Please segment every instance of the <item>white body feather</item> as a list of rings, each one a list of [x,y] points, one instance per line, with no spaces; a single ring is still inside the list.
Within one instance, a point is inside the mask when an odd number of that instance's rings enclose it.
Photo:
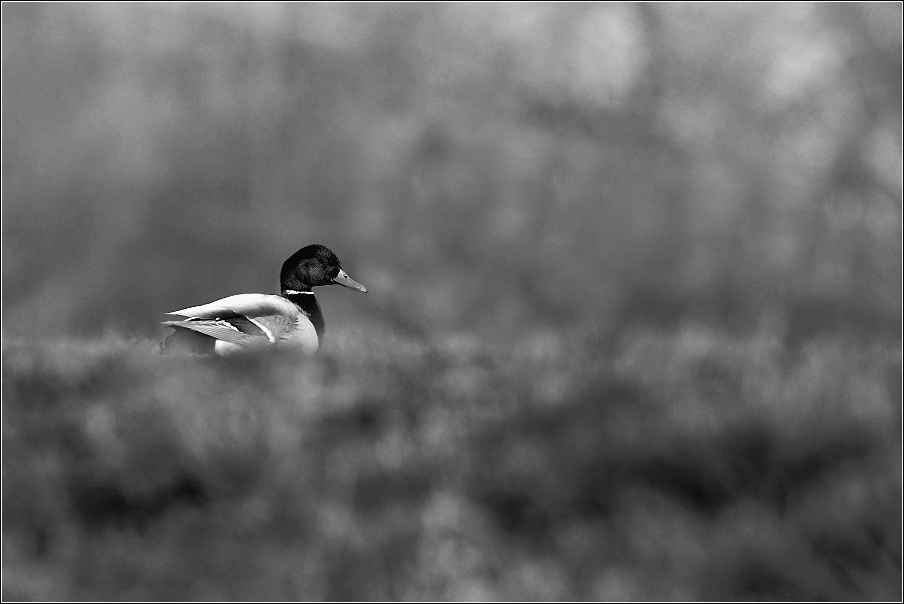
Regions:
[[[204,330],[194,329],[216,339],[214,350],[217,354],[226,355],[272,345],[296,349],[308,355],[314,354],[319,346],[319,339],[311,320],[294,303],[280,296],[261,294],[237,294],[206,304],[167,313],[192,319],[210,319],[210,322],[184,323],[183,327],[190,329],[194,326],[204,326]],[[242,315],[259,328],[266,336],[244,334],[236,327],[230,324],[228,318],[224,320],[219,319],[230,314]]]

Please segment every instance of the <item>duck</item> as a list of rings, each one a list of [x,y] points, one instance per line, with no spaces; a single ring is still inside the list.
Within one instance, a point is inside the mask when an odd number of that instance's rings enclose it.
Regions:
[[[293,349],[310,356],[317,352],[324,335],[325,323],[321,309],[314,295],[313,288],[319,286],[340,285],[366,294],[367,288],[352,279],[343,269],[336,254],[322,244],[311,244],[300,249],[284,261],[280,273],[280,295],[249,293],[232,295],[209,303],[166,313],[184,318],[178,320],[166,321],[161,324],[176,330],[161,343],[161,351],[182,350],[200,354],[228,355],[270,348]]]

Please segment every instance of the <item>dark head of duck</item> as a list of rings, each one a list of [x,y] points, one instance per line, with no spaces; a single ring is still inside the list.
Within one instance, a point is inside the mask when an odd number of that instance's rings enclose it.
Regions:
[[[323,245],[312,244],[298,250],[283,263],[280,274],[280,282],[283,293],[290,292],[311,292],[313,287],[337,284],[366,293],[366,288],[349,277],[341,267],[339,259],[332,251]]]

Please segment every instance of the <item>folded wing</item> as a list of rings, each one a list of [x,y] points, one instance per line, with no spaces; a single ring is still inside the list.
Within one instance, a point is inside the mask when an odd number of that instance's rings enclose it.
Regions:
[[[261,294],[237,294],[203,305],[172,312],[166,314],[198,318],[216,318],[226,311],[252,318],[271,315],[281,315],[294,318],[298,312],[294,304],[281,296]]]
[[[275,343],[284,338],[295,328],[299,313],[297,307],[289,301],[279,296],[259,294],[238,294],[203,305],[172,312],[167,314],[189,317],[185,320],[163,322],[168,326],[186,329],[206,335],[218,340],[245,347]]]
[[[228,320],[191,318],[183,321],[165,321],[162,325],[187,329],[224,341],[241,346],[255,345],[257,342],[266,343],[269,339],[264,332],[255,326],[256,333],[247,333],[238,328],[236,324]]]

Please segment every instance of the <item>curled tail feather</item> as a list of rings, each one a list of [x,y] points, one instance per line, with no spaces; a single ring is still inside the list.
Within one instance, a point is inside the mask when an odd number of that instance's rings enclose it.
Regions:
[[[171,325],[176,330],[164,339],[160,344],[160,353],[164,354],[172,352],[189,352],[197,354],[213,354],[216,340],[214,338],[195,331],[177,326]]]

